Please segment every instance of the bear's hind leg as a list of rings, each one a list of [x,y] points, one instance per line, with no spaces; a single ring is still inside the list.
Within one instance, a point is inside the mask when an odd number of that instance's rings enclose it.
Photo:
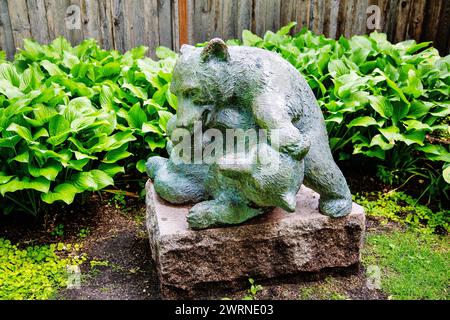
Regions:
[[[194,166],[183,165],[177,166],[173,165],[170,160],[160,157],[151,157],[147,162],[147,172],[154,185],[156,192],[165,200],[173,204],[184,204],[192,202],[196,203],[210,197],[205,189],[205,181],[207,170],[209,168],[198,168]]]
[[[352,197],[345,178],[333,159],[328,143],[328,139],[326,139],[326,143],[318,141],[312,142],[309,152],[305,158],[305,175],[304,184],[320,194],[319,209],[324,215],[336,218],[345,216],[351,213],[352,205]]]
[[[190,210],[187,219],[189,224],[192,229],[204,229],[214,227],[235,225],[240,224],[265,212],[263,209],[252,208],[243,203],[237,203],[235,204],[227,201],[215,199],[217,200],[206,201],[199,203]]]

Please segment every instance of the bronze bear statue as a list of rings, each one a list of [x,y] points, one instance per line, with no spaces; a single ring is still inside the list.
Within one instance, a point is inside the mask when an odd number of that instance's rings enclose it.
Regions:
[[[222,161],[229,153],[215,159],[212,163],[194,162],[181,163],[175,158],[180,157],[175,143],[170,142],[167,147],[170,158],[152,157],[147,161],[147,171],[154,184],[155,189],[162,198],[174,204],[196,203],[190,211],[188,218],[189,226],[195,229],[240,224],[274,207],[280,207],[290,212],[295,212],[297,193],[303,183],[320,194],[319,210],[325,215],[336,218],[348,215],[352,207],[352,198],[344,176],[333,160],[329,144],[324,118],[311,89],[300,73],[289,63],[275,53],[256,48],[237,46],[228,47],[221,39],[212,39],[204,49],[184,45],[174,71],[170,90],[179,97],[177,113],[168,123],[168,134],[173,138],[177,129],[183,129],[193,138],[196,133],[196,124],[200,123],[202,132],[209,130],[225,134],[226,130],[265,130],[269,136],[276,133],[268,142],[244,143],[249,155],[245,164],[227,163]],[[217,137],[212,140],[207,136],[201,138],[201,149],[205,150]],[[220,142],[224,144],[231,141],[235,143],[234,138]],[[235,158],[242,156],[238,153],[231,156]],[[278,164],[269,169],[272,163]]]

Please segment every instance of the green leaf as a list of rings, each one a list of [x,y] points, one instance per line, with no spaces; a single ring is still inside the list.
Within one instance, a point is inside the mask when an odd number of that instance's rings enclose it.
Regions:
[[[23,178],[21,181],[19,178],[15,178],[4,184],[0,185],[0,193],[3,197],[7,193],[12,193],[17,191],[26,190],[35,190],[43,193],[47,193],[50,188],[50,181],[42,177],[32,180],[28,178]]]
[[[402,88],[404,93],[411,95],[415,98],[417,98],[421,96],[424,92],[424,88],[419,76],[418,76],[416,71],[412,69],[408,71],[408,75],[407,84],[404,88]]]
[[[76,56],[72,54],[67,51],[64,51],[63,56],[63,62],[62,60],[63,65],[69,69],[71,69],[81,62],[80,61],[77,56]]]
[[[33,141],[33,137],[29,129],[25,127],[19,125],[15,123],[12,123],[6,130],[6,131],[18,133],[16,134],[28,142],[32,143],[36,143]]]
[[[161,149],[165,148],[166,144],[166,140],[164,139],[156,139],[155,141],[155,138],[148,136],[145,139],[145,140],[148,144],[152,152],[157,149]]]
[[[100,170],[92,170],[91,173],[92,176],[97,185],[98,190],[104,189],[106,187],[112,185],[114,185],[114,181],[112,177],[111,177],[106,173]]]
[[[165,59],[170,58],[175,59],[177,58],[177,54],[173,51],[170,49],[166,47],[161,46],[156,48],[156,56],[160,59]]]
[[[363,116],[365,117],[360,117],[353,120],[347,125],[349,127],[347,128],[358,127],[363,127],[374,126],[379,126],[378,122],[373,118],[368,116]]]
[[[68,183],[64,183],[59,185],[55,188],[53,192],[50,192],[41,194],[41,198],[45,203],[52,204],[56,202],[57,201],[62,201],[66,203],[68,205],[72,204],[77,194],[84,192],[84,190],[81,190],[72,184]]]
[[[449,184],[450,184],[450,166],[447,166],[443,171],[443,176],[445,181]]]
[[[384,97],[382,96],[369,96],[370,106],[379,114],[384,118],[389,119],[393,114],[393,108],[389,101]]]
[[[110,164],[101,164],[98,169],[103,171],[110,176],[113,177],[119,173],[125,173],[125,168],[122,166],[117,165],[117,164],[112,163]]]
[[[425,135],[426,137],[426,132],[424,131],[413,131],[413,132],[405,134],[403,134],[401,139],[398,139],[401,141],[407,144],[408,146],[414,144],[418,144],[422,146],[424,145]]]
[[[50,138],[46,140],[50,144],[55,147],[61,144],[66,141],[69,135],[70,131],[70,125],[68,121],[61,115],[56,115],[50,120],[49,125],[49,130]]]
[[[417,120],[408,120],[402,122],[406,125],[406,129],[407,131],[416,130],[423,130],[432,131],[432,128],[427,124]]]
[[[129,125],[133,128],[140,129],[142,129],[144,123],[147,122],[147,118],[146,114],[142,109],[140,103],[137,103],[129,110],[128,115],[128,121]]]
[[[397,84],[393,81],[383,72],[379,70],[375,70],[375,72],[381,74],[384,78],[389,87],[393,89],[398,95],[402,101],[409,105],[409,101],[408,100],[401,89],[397,86]]]
[[[392,142],[386,141],[386,139],[380,134],[376,134],[372,139],[371,144],[370,142],[370,147],[379,146],[381,149],[386,151],[391,149],[394,148],[395,144],[392,140]]]
[[[168,86],[167,88],[166,95],[166,99],[170,106],[175,110],[177,110],[178,101],[176,95],[170,92],[170,88]]]
[[[115,150],[110,151],[106,154],[104,159],[101,161],[109,164],[114,163],[127,158],[131,156],[132,155],[131,153],[127,151],[128,147],[128,144],[125,144],[119,148]]]
[[[402,134],[400,132],[399,128],[394,126],[390,126],[392,127],[384,128],[380,128],[379,130],[384,137],[390,142],[388,143],[393,143],[396,141],[401,141],[403,138]]]
[[[428,144],[422,147],[416,147],[416,149],[425,153],[427,158],[433,161],[439,161],[450,162],[450,153],[445,147],[441,145],[436,145]]]
[[[146,161],[144,160],[139,160],[137,164],[136,165],[136,169],[141,173],[145,173],[146,171]]]
[[[57,176],[62,169],[62,165],[53,161],[51,161],[44,167],[36,167],[31,163],[28,164],[28,170],[31,176],[35,177],[36,178],[43,177],[50,181],[55,181]]]
[[[411,104],[407,117],[413,119],[417,119],[427,114],[432,107],[433,105],[430,103],[425,102],[417,100],[414,100]]]
[[[47,60],[43,60],[40,64],[49,74],[51,76],[62,76],[66,74],[55,64]]]
[[[121,86],[131,91],[132,94],[136,97],[142,100],[147,100],[148,98],[147,92],[143,89],[137,86],[133,85],[129,83],[125,83]]]
[[[12,86],[19,87],[21,82],[20,76],[13,64],[7,63],[0,63],[0,79],[2,79],[8,81]]]
[[[12,157],[12,161],[15,161],[21,163],[29,163],[29,157],[30,159],[29,153],[30,152],[26,151],[22,153],[13,158]]]
[[[77,171],[83,171],[83,168],[89,163],[90,159],[86,158],[78,160],[70,160],[67,167],[71,169],[73,169]]]
[[[114,183],[113,179],[108,174],[103,171],[99,170],[93,170],[89,172],[84,172],[76,174],[73,178],[73,183],[76,188],[80,190],[93,191],[97,191],[102,189],[109,185],[113,185]]]
[[[4,95],[9,99],[13,99],[16,98],[21,97],[25,94],[17,87],[16,87],[13,85],[8,81],[4,79],[0,79],[0,93]]]
[[[167,111],[158,111],[159,121],[159,125],[161,129],[165,132],[167,131],[167,124],[169,121],[173,116],[173,114]]]
[[[289,34],[289,33],[293,27],[294,28],[297,24],[297,22],[291,22],[287,25],[282,27],[277,33],[279,35],[285,35]]]
[[[159,135],[162,135],[163,133],[160,128],[149,122],[147,122],[143,124],[142,128],[142,132],[145,133],[155,133]]]
[[[248,30],[244,30],[242,34],[242,37],[244,46],[257,46],[264,41],[263,40],[261,37],[260,37],[254,34],[250,31]]]

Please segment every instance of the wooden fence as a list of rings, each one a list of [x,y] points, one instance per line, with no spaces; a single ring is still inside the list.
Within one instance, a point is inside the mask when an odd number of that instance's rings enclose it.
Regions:
[[[243,30],[248,29],[260,35],[267,30],[275,30],[291,21],[298,21],[297,31],[304,26],[333,38],[371,32],[374,28],[368,28],[368,22],[378,21],[378,29],[387,33],[393,42],[411,38],[420,41],[434,41],[434,45],[445,55],[450,51],[450,0],[0,0],[0,49],[7,52],[8,57],[12,57],[16,48],[22,47],[24,38],[33,38],[42,43],[47,43],[59,35],[63,35],[75,45],[85,38],[96,38],[105,49],[112,48],[123,51],[142,44],[154,48],[161,45],[177,50],[182,43],[194,43],[203,42],[215,36],[227,39],[240,37]],[[373,19],[379,13],[379,21]]]

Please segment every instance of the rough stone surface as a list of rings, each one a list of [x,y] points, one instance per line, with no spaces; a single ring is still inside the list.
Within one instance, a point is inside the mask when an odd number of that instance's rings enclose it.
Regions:
[[[267,214],[249,221],[245,224],[239,226],[195,231],[189,228],[186,216],[191,206],[174,206],[159,197],[155,191],[152,182],[146,184],[147,198],[147,226],[149,233],[152,256],[156,264],[163,298],[169,299],[178,298],[194,298],[207,293],[203,291],[210,287],[232,288],[247,281],[248,277],[259,279],[266,279],[296,275],[303,272],[317,272],[325,269],[349,267],[358,263],[363,242],[365,226],[365,217],[363,207],[353,203],[352,213],[346,217],[335,219],[320,214],[318,210],[319,194],[303,186],[298,195],[296,213],[290,213],[278,208]]]

